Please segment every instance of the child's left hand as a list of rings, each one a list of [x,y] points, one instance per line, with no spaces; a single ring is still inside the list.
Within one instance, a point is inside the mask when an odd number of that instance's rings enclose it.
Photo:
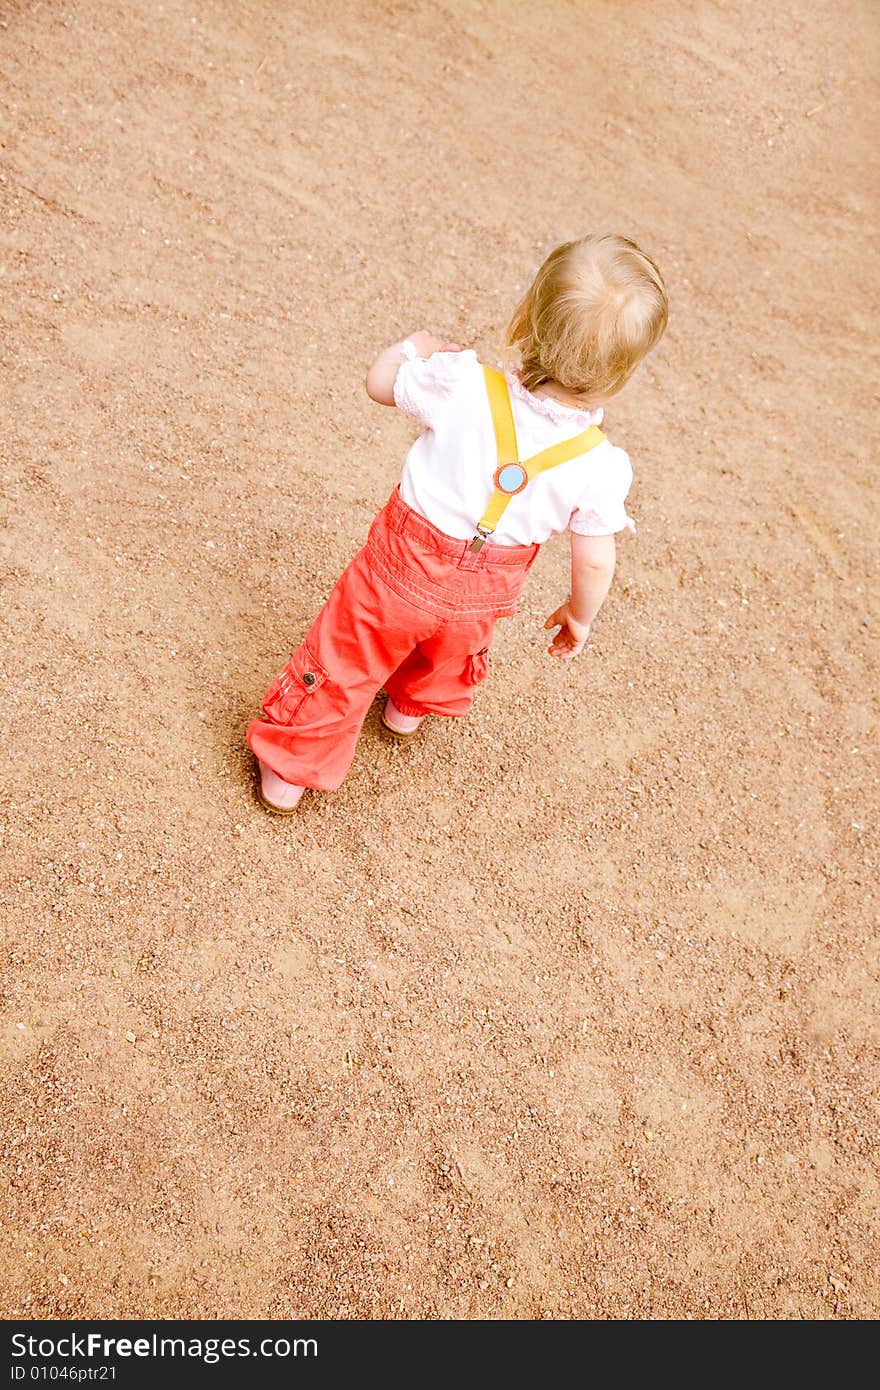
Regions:
[[[588,640],[591,628],[590,624],[579,621],[571,612],[570,603],[566,602],[554,611],[543,625],[545,629],[559,626],[560,630],[555,635],[548,649],[548,653],[562,659],[571,659],[580,653]]]

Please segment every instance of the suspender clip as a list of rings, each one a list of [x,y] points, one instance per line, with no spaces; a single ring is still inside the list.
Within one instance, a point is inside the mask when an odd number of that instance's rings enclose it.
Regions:
[[[478,553],[483,547],[487,539],[491,532],[478,525],[477,529],[477,533],[474,537],[470,545],[469,550],[473,553]]]

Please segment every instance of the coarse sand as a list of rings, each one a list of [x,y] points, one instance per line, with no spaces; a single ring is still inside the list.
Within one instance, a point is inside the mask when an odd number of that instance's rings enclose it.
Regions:
[[[740,0],[301,2],[258,0],[8,0],[0,7],[4,734],[1,1305],[4,1317],[637,1318],[866,1318],[878,1315],[876,821],[876,497],[871,469],[876,292],[878,8],[865,0],[763,6]],[[496,364],[509,311],[551,246],[590,229],[621,229],[643,243],[664,270],[672,303],[668,337],[607,414],[608,435],[632,455],[637,536],[621,541],[618,577],[587,652],[572,664],[550,660],[541,623],[568,591],[565,540],[544,547],[515,618],[502,622],[472,716],[432,725],[406,747],[384,741],[374,705],[347,783],[278,821],[257,805],[243,730],[396,481],[413,423],[367,400],[362,375],[380,348],[420,326],[452,336]]]

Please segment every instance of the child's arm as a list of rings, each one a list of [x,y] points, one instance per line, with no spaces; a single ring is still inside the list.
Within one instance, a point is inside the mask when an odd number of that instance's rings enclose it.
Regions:
[[[544,624],[545,629],[560,626],[548,650],[549,654],[568,660],[579,654],[588,639],[591,626],[610,588],[616,564],[616,548],[614,535],[590,537],[571,532],[571,593],[568,600],[555,611]]]
[[[365,387],[368,395],[376,402],[388,406],[395,405],[393,389],[398,370],[405,357],[401,347],[405,339],[385,349],[376,359],[366,374]],[[462,349],[457,343],[445,341],[423,330],[408,335],[419,357],[429,357],[437,351],[458,352]]]

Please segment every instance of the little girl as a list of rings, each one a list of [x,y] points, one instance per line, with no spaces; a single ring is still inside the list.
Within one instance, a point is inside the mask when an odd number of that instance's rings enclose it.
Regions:
[[[604,402],[617,393],[666,329],[668,299],[656,264],[630,240],[619,235],[589,235],[557,247],[544,262],[509,324],[506,342],[518,350],[521,366],[498,372],[480,364],[474,352],[420,330],[382,352],[367,372],[366,391],[373,401],[411,413],[424,428],[406,457],[401,481],[373,522],[365,546],[346,568],[307,635],[263,698],[264,719],[251,722],[246,738],[258,761],[260,801],[272,812],[290,814],[306,789],[337,789],[350,767],[362,722],[379,687],[387,692],[382,721],[395,736],[410,739],[428,715],[461,716],[471,707],[474,689],[487,675],[487,659],[496,619],[515,613],[517,597],[542,542],[565,529],[571,534],[571,593],[543,625],[558,629],[547,651],[568,660],[580,653],[610,586],[615,566],[615,532],[634,527],[623,506],[633,477],[628,456],[600,432]]]

